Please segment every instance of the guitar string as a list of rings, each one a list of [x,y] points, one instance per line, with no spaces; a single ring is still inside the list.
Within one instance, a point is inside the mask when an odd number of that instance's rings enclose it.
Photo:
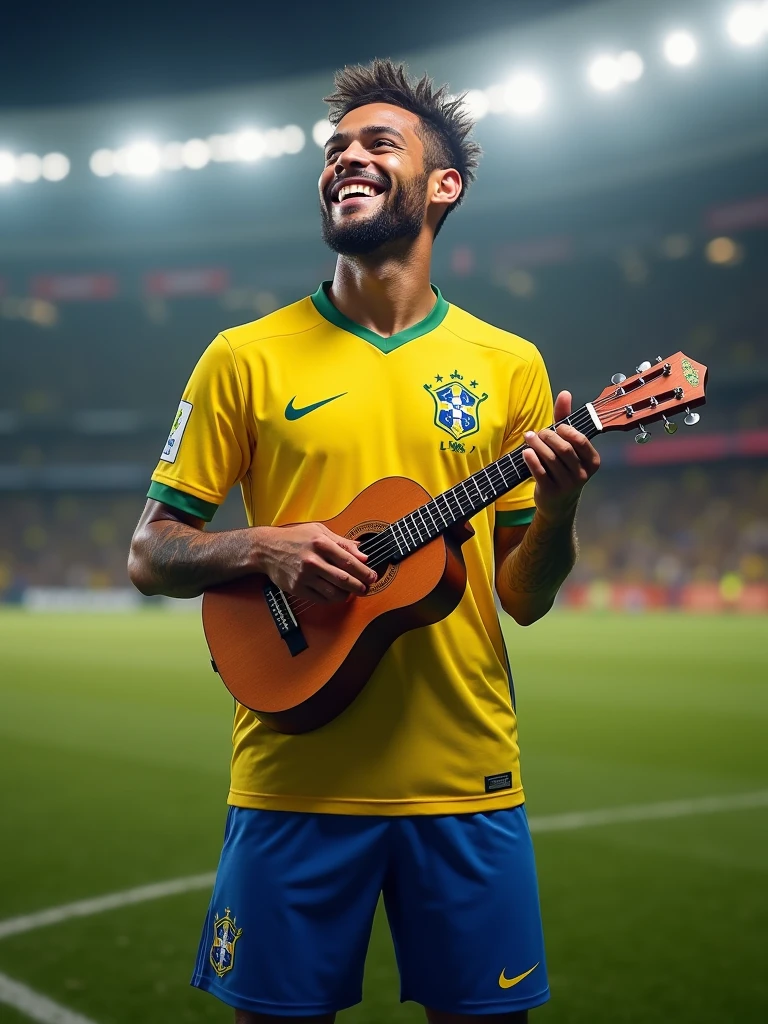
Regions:
[[[442,498],[450,513],[454,515],[446,495],[450,492],[459,507],[461,513],[471,513],[475,505],[466,490],[466,484],[471,481],[482,499],[483,494],[474,478],[484,472],[491,485],[495,486],[490,476],[491,471],[500,476],[502,485],[507,486],[505,473],[498,464],[501,459],[482,469],[457,485],[404,516],[402,520],[411,519],[420,545],[423,539],[415,516],[418,511],[427,534],[427,542],[433,540],[441,531],[432,537],[421,509],[425,508],[436,527],[436,522],[428,506],[433,505],[444,520],[437,503],[438,498]],[[366,550],[363,546],[359,549],[369,556],[367,564],[370,568],[381,559],[384,566],[394,555],[402,553],[394,533],[388,537],[394,524],[390,525],[373,539],[372,546]],[[626,397],[654,383],[660,375],[656,373],[653,380],[646,380],[624,396],[618,394],[619,384],[612,394],[597,399],[592,403],[593,409],[614,401],[619,397]],[[567,422],[577,429],[590,424],[592,420],[589,410],[585,406],[555,425],[562,425]],[[518,483],[522,481],[521,470],[528,469],[521,455],[526,446],[522,446],[502,458],[508,458],[518,477]],[[307,599],[298,599],[286,594],[286,599],[295,615],[318,603]],[[627,413],[623,407],[605,414],[603,422],[610,422]],[[405,525],[409,540],[413,541],[413,533],[406,521]],[[457,490],[462,485],[466,496],[463,500]],[[464,500],[469,501],[469,508],[464,508]],[[406,554],[408,546],[406,541]]]
[[[382,532],[382,536],[375,539],[372,547],[366,551],[361,547],[364,552],[369,555],[369,560],[366,564],[371,567],[376,563],[375,559],[383,558],[382,564],[386,564],[395,554],[403,554],[393,533],[390,537],[392,524]],[[403,521],[410,517],[415,528],[419,543],[423,542],[421,531],[415,518],[415,513],[419,512],[424,526],[427,531],[427,543],[435,538],[430,533],[420,508],[426,508],[435,525],[435,520],[427,506],[434,504],[439,515],[441,515],[439,507],[436,503],[437,499],[431,501],[403,517]],[[527,446],[523,446],[507,454],[518,476],[518,482],[522,482],[521,472],[527,469],[521,453]],[[452,488],[452,495],[462,513],[473,513],[474,505],[464,486],[465,494],[464,499]],[[295,614],[317,603],[303,598],[296,599],[286,594],[288,602]],[[498,475],[506,489],[510,489],[504,473],[498,463],[493,463],[478,473],[486,472],[489,482],[494,486],[489,474],[492,470]],[[586,426],[592,421],[588,410],[584,407],[571,417],[574,426],[578,423]],[[479,487],[473,477],[480,474],[474,474],[458,485],[460,486],[470,480],[474,483],[479,495],[483,497]],[[406,521],[405,525],[409,540],[413,541],[413,532]],[[443,497],[451,515],[455,515],[444,493],[443,493],[437,497]],[[617,415],[625,414],[623,409],[615,411]],[[469,508],[464,507],[464,500],[469,501]],[[405,532],[400,526],[400,530],[405,541]],[[609,401],[615,396],[608,396]],[[406,553],[408,553],[406,542]]]
[[[481,498],[483,494],[473,477],[484,473],[492,487],[496,487],[500,482],[506,490],[510,489],[505,473],[498,464],[498,460],[467,478],[450,491],[462,514],[473,512],[474,504],[466,489],[467,482],[472,482]],[[359,549],[369,556],[367,564],[370,568],[382,559],[382,565],[387,563],[395,554],[403,554],[390,525],[372,540],[372,546],[366,550],[364,546]],[[427,543],[437,537],[440,531],[432,537],[421,509],[426,508],[430,518],[436,527],[436,520],[427,506],[434,505],[439,517],[445,520],[436,501],[441,497],[451,516],[455,514],[444,492],[395,522],[410,518],[417,534],[419,545],[423,540],[421,530],[414,517],[418,511],[427,532]],[[501,458],[508,458],[517,475],[519,484],[525,477],[520,474],[528,469],[521,455],[526,446],[522,446]],[[290,595],[285,595],[291,609],[296,615],[317,602],[304,598],[294,598]],[[580,429],[576,422],[586,427],[592,418],[585,406],[569,418],[576,429]],[[407,522],[405,531],[400,527],[408,554],[408,543],[404,540],[406,531],[409,539],[414,544],[414,535]],[[465,492],[465,497],[461,497],[455,489],[462,486]],[[499,478],[495,483],[491,478],[491,472]]]
[[[589,411],[585,405],[570,416],[558,422],[555,426],[563,425],[567,423],[579,429],[582,427],[588,426],[592,423],[592,418]],[[385,547],[388,547],[388,554],[393,554],[397,553],[397,545],[392,546],[392,542],[387,538],[382,538],[384,542],[381,546],[376,539],[372,541],[372,546],[366,550],[362,545],[361,549],[364,553],[369,555],[369,563],[371,556],[375,557],[383,553]],[[492,469],[501,477],[502,483],[506,484],[503,473],[498,466],[498,459],[497,461],[471,475],[461,482],[454,488],[450,489],[451,492],[455,491],[457,487],[464,485],[470,481],[475,482],[474,477],[484,473],[488,474]],[[608,402],[612,402],[618,397],[625,397],[618,395],[619,385],[613,393],[602,398],[598,398],[592,403],[593,407],[601,406]],[[500,458],[508,457],[512,459],[513,465],[518,472],[519,477],[519,469],[523,468],[521,464],[519,467],[515,461],[516,456],[522,459],[522,452],[527,446],[524,445]],[[445,492],[433,499],[416,509],[402,517],[404,519],[414,516],[417,511],[426,506],[437,502],[438,498],[442,497],[449,492]],[[468,511],[468,509],[464,509],[461,498],[456,494],[454,494],[460,509],[462,513]],[[644,381],[642,385],[634,390],[640,390],[654,381]],[[418,525],[415,520],[413,521],[420,538],[420,533]],[[448,507],[450,512],[450,507],[446,497],[445,503]],[[466,498],[470,501],[470,509],[473,507],[471,499]],[[382,535],[387,533],[387,529],[381,531]],[[579,426],[575,425],[577,417],[579,421]],[[624,413],[623,407],[618,413]],[[425,520],[423,525],[427,526]],[[658,378],[659,374],[654,375]]]

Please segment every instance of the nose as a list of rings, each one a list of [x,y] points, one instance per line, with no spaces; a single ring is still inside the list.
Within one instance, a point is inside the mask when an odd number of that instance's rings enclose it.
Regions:
[[[334,167],[334,171],[336,176],[349,172],[352,169],[369,166],[370,158],[365,148],[358,141],[354,140],[348,145],[346,149],[338,153]]]

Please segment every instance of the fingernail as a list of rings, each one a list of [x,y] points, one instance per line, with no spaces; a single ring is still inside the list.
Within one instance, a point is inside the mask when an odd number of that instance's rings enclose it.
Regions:
[[[536,434],[532,431],[526,431],[524,435],[525,439],[528,440],[532,439],[535,435]]]

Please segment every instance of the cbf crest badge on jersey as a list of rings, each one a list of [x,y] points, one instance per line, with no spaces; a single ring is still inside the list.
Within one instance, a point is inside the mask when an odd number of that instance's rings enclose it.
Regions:
[[[431,396],[435,404],[434,424],[449,434],[458,442],[480,430],[479,406],[489,397],[487,393],[477,394],[474,389],[479,385],[474,379],[465,384],[464,376],[456,370],[449,375],[446,381],[442,375],[436,374],[434,384],[425,384],[424,388]]]
[[[220,917],[216,913],[213,925],[213,940],[210,952],[210,962],[219,977],[221,977],[233,968],[236,942],[242,934],[243,929],[236,926],[236,919],[231,914],[230,908],[226,908],[224,916]]]
[[[193,408],[192,403],[182,400],[180,404],[167,441],[160,458],[164,461],[171,463],[175,462],[179,447]]]

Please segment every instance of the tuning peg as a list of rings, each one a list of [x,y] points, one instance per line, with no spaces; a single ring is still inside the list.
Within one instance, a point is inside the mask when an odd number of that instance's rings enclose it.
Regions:
[[[652,364],[648,361],[643,361],[640,365],[636,367],[636,373],[642,373],[650,369]]]
[[[655,359],[655,362],[658,363],[662,363],[663,361],[662,357],[661,356],[657,356]]]
[[[651,440],[651,434],[645,429],[643,425],[638,425],[638,433],[636,434],[634,439],[636,443],[640,444],[644,444]]]
[[[689,407],[686,407],[686,415],[684,419],[684,423],[689,426],[696,425],[700,420],[700,415],[696,412],[691,411]]]
[[[665,416],[663,416],[664,424],[664,429],[667,434],[671,435],[675,433],[678,428],[677,424],[671,421]]]
[[[624,382],[628,378],[622,373],[615,373],[611,378],[611,383],[618,385]]]

